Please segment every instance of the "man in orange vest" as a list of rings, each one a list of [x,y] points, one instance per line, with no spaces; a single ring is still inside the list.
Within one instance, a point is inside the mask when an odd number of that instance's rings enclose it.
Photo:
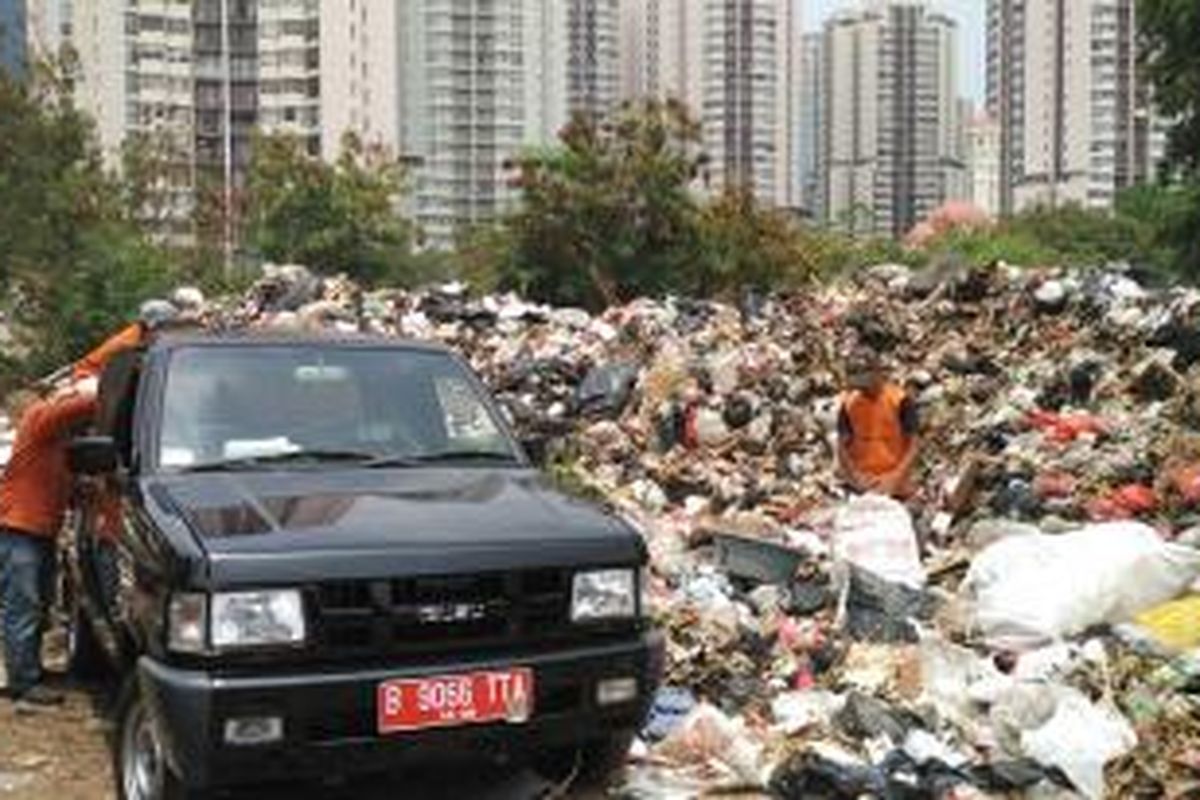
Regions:
[[[890,381],[881,359],[874,353],[861,353],[852,360],[847,371],[849,390],[843,396],[838,418],[838,458],[842,474],[853,489],[862,492],[875,492],[903,499],[911,496],[914,490],[912,475],[919,449],[919,424],[916,405],[903,388]]]
[[[71,477],[67,463],[67,445],[75,430],[88,424],[96,410],[95,394],[72,390],[42,399],[30,396],[25,403],[10,403],[10,415],[18,427],[11,457],[0,481],[0,601],[3,605],[4,654],[9,692],[19,712],[33,711],[62,703],[62,696],[41,686],[41,643],[45,620],[44,610],[54,563],[55,543],[70,499]]]

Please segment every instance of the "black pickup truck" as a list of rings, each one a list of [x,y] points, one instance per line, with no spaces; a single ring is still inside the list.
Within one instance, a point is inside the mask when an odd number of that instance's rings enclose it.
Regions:
[[[117,791],[123,800],[193,797],[245,782],[402,770],[411,761],[481,754],[498,760],[555,759],[597,778],[622,760],[662,675],[663,641],[645,620],[642,594],[647,553],[638,532],[612,515],[556,491],[534,467],[470,367],[443,347],[390,340],[307,336],[174,334],[113,359],[102,376],[96,433],[73,441],[69,457],[79,478],[70,565],[70,659],[78,673],[115,670],[123,685],[113,740]]]

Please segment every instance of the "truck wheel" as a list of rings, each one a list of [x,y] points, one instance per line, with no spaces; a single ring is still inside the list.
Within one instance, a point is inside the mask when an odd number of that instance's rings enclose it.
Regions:
[[[118,702],[113,748],[114,770],[118,800],[200,800],[201,795],[186,790],[167,764],[160,736],[144,702],[135,675],[131,675],[126,682]]]
[[[578,766],[574,783],[580,787],[597,788],[604,786],[610,777],[623,768],[635,736],[634,732],[622,732],[600,739],[586,741],[576,747],[557,750],[539,759],[539,771],[549,778],[563,780]]]

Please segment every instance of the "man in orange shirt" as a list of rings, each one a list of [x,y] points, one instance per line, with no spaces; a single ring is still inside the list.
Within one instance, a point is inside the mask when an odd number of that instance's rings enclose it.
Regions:
[[[40,654],[44,622],[44,607],[54,563],[56,539],[70,498],[71,478],[65,454],[72,434],[94,416],[96,406],[95,395],[87,392],[71,391],[43,399],[32,399],[24,409],[16,408],[10,412],[17,423],[17,433],[9,462],[0,481],[0,599],[3,603],[4,654],[10,695],[22,713],[62,703],[62,696],[40,685],[42,673]]]
[[[152,332],[177,320],[179,316],[178,309],[171,302],[164,300],[151,300],[144,303],[139,312],[139,319],[119,331],[76,362],[71,371],[71,376],[76,381],[99,377],[107,364],[118,353],[139,347],[147,342]]]
[[[839,465],[846,480],[855,491],[880,493],[899,498],[910,497],[914,490],[912,475],[919,449],[919,423],[915,404],[902,387],[890,382],[881,359],[874,353],[860,353],[852,360],[847,371],[850,390],[843,395],[838,420],[838,449]]]

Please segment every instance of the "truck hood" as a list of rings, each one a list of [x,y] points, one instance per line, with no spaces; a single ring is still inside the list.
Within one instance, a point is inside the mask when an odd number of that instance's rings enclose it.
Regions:
[[[470,572],[546,566],[629,564],[644,561],[644,546],[634,530],[591,505],[558,493],[540,473],[525,469],[435,469],[284,471],[176,475],[155,479],[145,488],[161,512],[179,517],[186,523],[207,555],[207,575],[214,585],[287,582]]]

